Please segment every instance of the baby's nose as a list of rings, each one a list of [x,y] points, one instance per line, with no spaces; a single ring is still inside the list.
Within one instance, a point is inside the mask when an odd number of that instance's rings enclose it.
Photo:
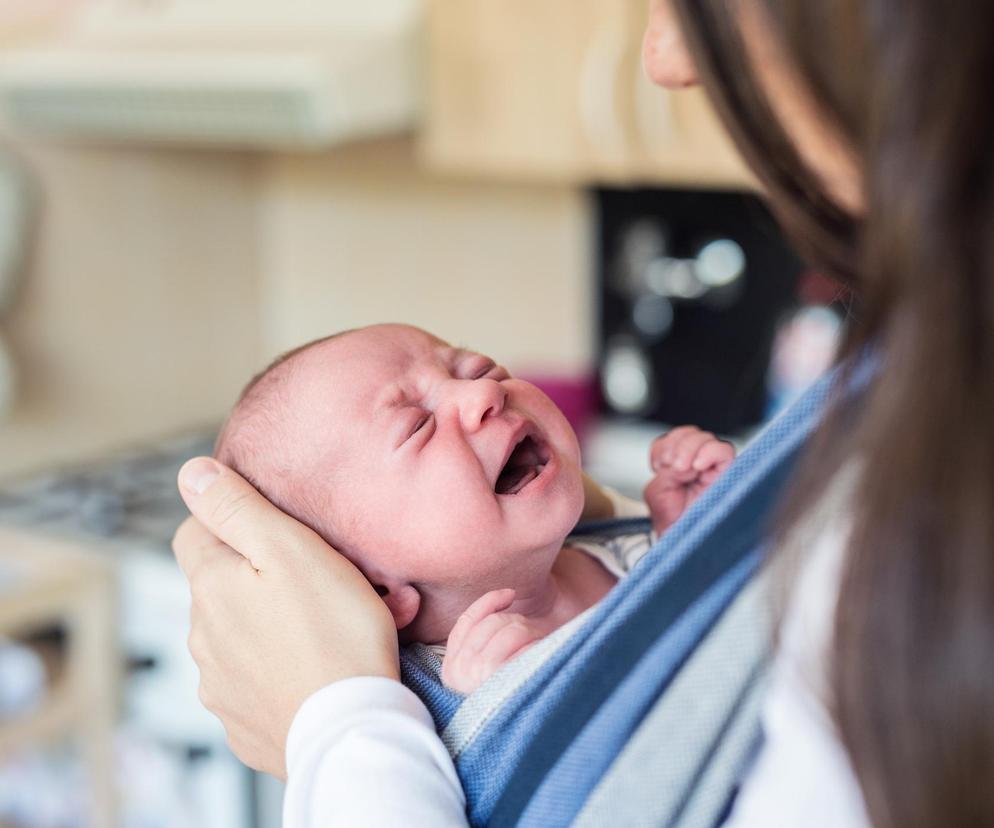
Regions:
[[[503,410],[507,396],[506,388],[498,381],[483,378],[471,380],[453,380],[457,387],[455,396],[463,426],[468,432],[479,428],[488,417],[499,415]]]

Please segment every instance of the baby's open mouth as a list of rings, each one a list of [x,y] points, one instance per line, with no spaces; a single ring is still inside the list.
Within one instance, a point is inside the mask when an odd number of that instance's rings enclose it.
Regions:
[[[527,434],[518,442],[500,473],[495,485],[495,493],[502,495],[512,495],[518,493],[539,476],[550,458],[547,447],[532,436]]]

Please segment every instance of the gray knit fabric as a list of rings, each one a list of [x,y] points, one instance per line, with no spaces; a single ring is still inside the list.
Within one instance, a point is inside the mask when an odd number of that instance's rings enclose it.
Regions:
[[[729,793],[752,757],[758,741],[760,709],[766,685],[772,620],[767,577],[757,577],[742,591],[674,679],[588,799],[575,824],[587,828],[614,826],[678,826],[682,828],[712,828],[720,817]]]

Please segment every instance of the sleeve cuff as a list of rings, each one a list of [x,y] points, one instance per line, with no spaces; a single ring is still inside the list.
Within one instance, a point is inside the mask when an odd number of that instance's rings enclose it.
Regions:
[[[318,690],[303,703],[293,719],[287,738],[286,751],[287,773],[292,774],[297,760],[303,753],[310,734],[321,733],[326,738],[333,738],[336,733],[344,731],[358,714],[392,712],[415,720],[433,730],[434,724],[431,716],[417,696],[398,681],[380,677],[357,677],[339,681]]]

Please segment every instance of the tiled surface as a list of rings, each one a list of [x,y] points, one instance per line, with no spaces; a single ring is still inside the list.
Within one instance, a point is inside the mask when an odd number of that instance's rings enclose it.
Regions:
[[[167,550],[174,531],[187,514],[176,488],[176,475],[183,462],[192,456],[211,453],[214,436],[213,432],[185,436],[138,448],[106,460],[83,466],[57,470],[0,485],[0,522],[36,528],[68,536],[97,540],[105,538],[123,542],[138,541]]]

